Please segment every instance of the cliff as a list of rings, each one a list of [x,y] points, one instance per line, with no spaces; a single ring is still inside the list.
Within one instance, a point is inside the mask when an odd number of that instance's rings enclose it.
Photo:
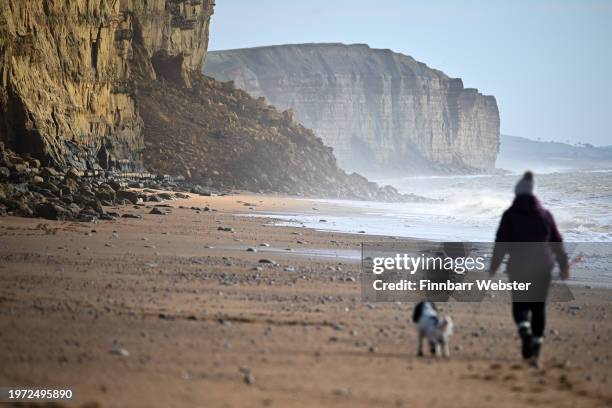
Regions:
[[[205,73],[221,80],[233,80],[237,86],[256,96],[263,96],[278,108],[295,110],[298,121],[310,128],[327,144],[332,146],[341,166],[353,170],[365,170],[402,171],[420,169],[449,170],[493,169],[499,148],[499,115],[495,97],[480,94],[476,89],[464,89],[461,79],[450,78],[442,72],[432,69],[408,56],[381,49],[373,49],[363,44],[298,44],[209,52],[206,58]]]
[[[130,82],[135,69],[146,72],[152,80],[155,76],[150,61],[159,51],[184,56],[183,69],[198,69],[207,47],[208,24],[212,10],[211,0],[197,1],[153,0],[148,1],[116,0],[89,1],[85,0],[1,0],[0,31],[0,140],[20,153],[27,153],[49,164],[71,165],[80,168],[139,168],[143,143],[142,132],[143,124],[130,93]],[[138,45],[140,53],[133,52]]]
[[[209,21],[213,12],[213,0],[0,0],[0,145],[24,155],[23,162],[95,172],[105,170],[146,170],[184,177],[190,181],[215,187],[390,200],[402,198],[393,188],[382,189],[358,175],[348,175],[339,169],[332,153],[313,133],[296,122],[291,112],[281,112],[239,90],[206,77],[200,71],[207,50]],[[2,171],[15,181],[23,182],[35,177],[37,167],[24,169],[15,165]]]

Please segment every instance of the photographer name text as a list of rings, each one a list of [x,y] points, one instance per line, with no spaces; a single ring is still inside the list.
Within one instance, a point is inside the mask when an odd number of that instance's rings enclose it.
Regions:
[[[455,282],[448,280],[445,282],[436,282],[426,279],[415,281],[404,279],[394,282],[387,282],[379,279],[373,281],[373,289],[377,291],[470,291],[476,288],[481,291],[528,291],[532,283],[526,282],[519,282],[515,281],[505,282],[501,280],[494,281],[492,280],[477,280],[474,282]]]

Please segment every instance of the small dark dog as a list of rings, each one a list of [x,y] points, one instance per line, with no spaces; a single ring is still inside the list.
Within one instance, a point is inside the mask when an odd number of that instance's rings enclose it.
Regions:
[[[417,326],[418,334],[419,335],[417,356],[423,356],[423,339],[427,338],[430,346],[431,354],[438,357],[441,353],[445,357],[450,358],[449,343],[449,339],[453,331],[453,323],[450,316],[446,316],[442,319],[439,318],[437,309],[434,303],[427,301],[422,301],[417,304],[414,310],[412,320]]]

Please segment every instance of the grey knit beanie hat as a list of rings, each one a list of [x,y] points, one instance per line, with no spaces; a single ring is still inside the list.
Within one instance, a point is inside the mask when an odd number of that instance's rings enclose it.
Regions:
[[[522,177],[516,185],[514,191],[516,195],[527,194],[532,195],[534,192],[534,177],[532,171],[526,171]]]

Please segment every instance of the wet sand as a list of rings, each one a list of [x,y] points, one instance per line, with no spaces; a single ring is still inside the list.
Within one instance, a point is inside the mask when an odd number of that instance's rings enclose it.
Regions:
[[[542,371],[529,368],[520,361],[516,336],[508,305],[455,303],[439,304],[456,321],[450,360],[416,357],[416,334],[410,321],[412,304],[367,304],[361,301],[358,258],[354,256],[362,241],[392,239],[273,226],[271,219],[239,216],[259,211],[332,211],[306,201],[270,196],[238,195],[219,197],[196,197],[170,202],[167,216],[149,214],[150,207],[121,207],[118,212],[141,214],[143,219],[125,219],[90,224],[5,217],[0,220],[0,386],[59,386],[71,388],[76,396],[69,406],[133,407],[254,407],[371,406],[512,407],[517,406],[596,407],[612,405],[611,290],[574,288],[575,302],[550,304]],[[195,211],[192,207],[209,207],[215,211]],[[275,263],[259,263],[264,258]]]

